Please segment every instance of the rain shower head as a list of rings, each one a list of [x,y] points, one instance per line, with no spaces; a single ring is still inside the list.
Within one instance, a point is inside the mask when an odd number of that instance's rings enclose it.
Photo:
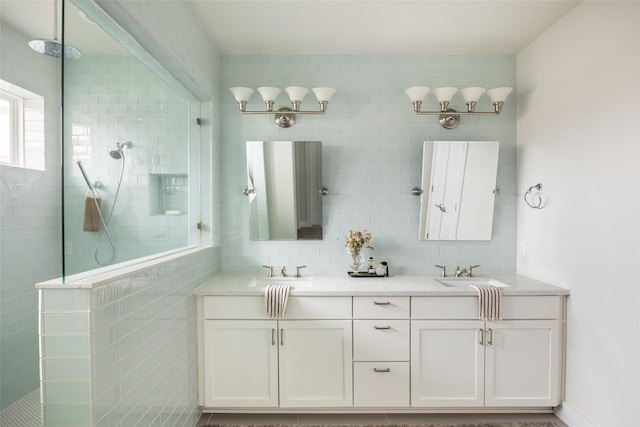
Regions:
[[[59,59],[61,56],[63,49],[62,43],[55,39],[37,39],[29,42],[29,46],[35,51],[42,54]],[[79,59],[82,55],[79,49],[69,45],[64,45],[64,59]]]
[[[116,143],[117,150],[111,150],[110,152],[110,156],[114,159],[119,160],[123,158],[124,156],[124,149],[128,149],[132,147],[133,144],[129,141],[127,141],[123,143]]]
[[[69,45],[63,45],[58,39],[58,0],[54,0],[53,5],[53,26],[54,28],[53,39],[36,39],[29,42],[29,46],[35,51],[42,54],[59,59],[64,55],[65,59],[79,59],[82,55],[79,49]]]

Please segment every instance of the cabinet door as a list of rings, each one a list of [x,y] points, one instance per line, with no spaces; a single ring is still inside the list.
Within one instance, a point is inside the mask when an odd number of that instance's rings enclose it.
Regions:
[[[276,407],[278,403],[278,367],[277,322],[264,320],[205,320],[203,329],[204,347],[204,377],[205,407]]]
[[[483,333],[484,321],[479,320],[459,321],[437,321],[412,321],[411,340],[411,405],[417,407],[477,407],[484,405],[484,358]]]
[[[335,407],[352,406],[352,329],[350,320],[312,320],[308,321],[280,320],[279,327],[280,407]]]
[[[486,368],[485,375],[485,406],[555,406],[559,405],[561,345],[560,325],[558,320],[514,320],[499,322],[487,322]]]

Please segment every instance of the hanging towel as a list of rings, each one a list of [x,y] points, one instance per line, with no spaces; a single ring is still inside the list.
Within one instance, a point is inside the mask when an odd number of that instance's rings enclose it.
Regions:
[[[84,222],[83,227],[83,231],[88,232],[98,232],[100,228],[100,216],[98,210],[100,208],[102,199],[98,196],[95,200],[90,194],[85,197]]]
[[[266,286],[265,291],[265,309],[266,315],[270,318],[281,318],[285,317],[290,289],[290,285],[278,284],[271,284]]]
[[[469,287],[477,291],[479,299],[479,305],[478,318],[486,320],[501,320],[501,289],[491,285],[472,285]]]

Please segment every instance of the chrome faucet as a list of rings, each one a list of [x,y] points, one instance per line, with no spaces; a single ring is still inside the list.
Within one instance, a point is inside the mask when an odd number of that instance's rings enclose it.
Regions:
[[[288,277],[288,275],[286,271],[286,267],[284,265],[281,269],[280,274],[281,277]]]
[[[469,267],[468,273],[468,277],[473,277],[473,269],[476,268],[480,267],[480,265],[473,265]]]
[[[435,266],[435,267],[440,268],[440,276],[444,278],[445,277],[447,277],[446,266],[436,265]]]
[[[300,278],[301,276],[300,269],[308,267],[305,265],[301,266],[297,266],[296,269],[296,276],[294,277]]]
[[[468,273],[467,269],[460,269],[459,265],[458,267],[457,265],[455,273],[455,277],[461,277],[465,274]]]
[[[267,277],[271,278],[276,276],[275,275],[274,271],[273,266],[266,265],[262,265],[263,269],[264,268],[270,269]]]

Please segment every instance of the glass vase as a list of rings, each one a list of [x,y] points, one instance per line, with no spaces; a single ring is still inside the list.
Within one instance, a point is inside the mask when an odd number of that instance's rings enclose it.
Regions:
[[[355,272],[359,272],[363,266],[365,261],[363,255],[358,251],[353,250],[349,250],[348,252],[349,256],[349,267]]]

